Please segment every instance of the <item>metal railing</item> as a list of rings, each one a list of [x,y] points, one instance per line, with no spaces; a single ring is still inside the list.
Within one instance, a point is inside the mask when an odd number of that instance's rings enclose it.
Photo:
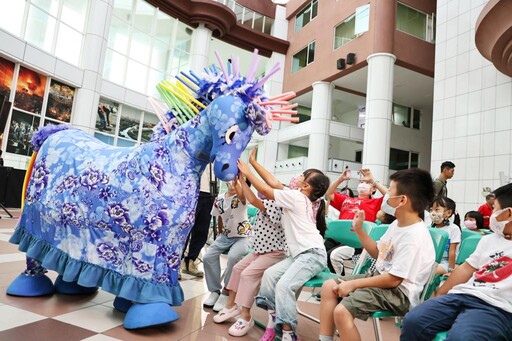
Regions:
[[[272,30],[274,19],[263,15],[259,13],[245,7],[239,4],[234,0],[212,0],[220,3],[224,5],[230,9],[234,12],[237,18],[237,22],[243,25],[251,28],[256,30],[270,35]]]

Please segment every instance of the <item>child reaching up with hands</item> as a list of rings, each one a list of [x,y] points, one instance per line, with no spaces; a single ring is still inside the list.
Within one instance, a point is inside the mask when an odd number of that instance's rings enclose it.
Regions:
[[[322,198],[329,186],[329,179],[321,171],[314,169],[307,169],[298,183],[299,190],[280,190],[272,188],[254,175],[243,161],[239,160],[238,166],[241,173],[246,176],[256,189],[267,198],[275,201],[277,206],[283,209],[282,223],[291,256],[269,268],[264,273],[259,293],[255,300],[258,306],[269,311],[269,321],[266,332],[261,339],[266,341],[273,340],[277,334],[285,341],[298,340],[296,333],[297,323],[296,300],[295,295],[297,291],[308,280],[323,270],[326,266],[326,253],[323,243],[323,237],[326,227],[325,218],[325,205]],[[315,215],[313,207],[319,199],[320,201],[318,211]]]

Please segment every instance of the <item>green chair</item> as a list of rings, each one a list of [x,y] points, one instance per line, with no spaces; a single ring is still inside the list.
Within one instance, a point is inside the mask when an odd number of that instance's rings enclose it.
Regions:
[[[355,248],[361,248],[362,246],[352,226],[353,220],[334,220],[329,223],[324,238],[330,238],[342,244]],[[327,267],[322,272],[318,274],[305,283],[303,287],[308,287],[313,288],[312,294],[314,294],[314,288],[321,288],[324,282],[330,279],[339,278],[339,275],[331,273]],[[297,313],[315,322],[320,323],[320,320],[300,310],[297,304]],[[372,229],[376,226],[374,223],[364,221],[363,225],[363,229],[370,234]],[[296,297],[298,298],[303,288],[300,288],[296,293]]]
[[[368,272],[371,267],[373,259],[370,256],[366,250],[363,250],[358,260],[353,269],[352,274],[360,274]],[[369,235],[374,241],[378,242],[388,229],[389,224],[383,224],[379,225],[374,225],[370,231]]]
[[[433,228],[429,228],[429,230],[435,250],[435,261],[425,286],[420,296],[420,302],[421,302],[429,298],[436,288],[434,279],[437,266],[442,259],[448,240],[448,233],[440,229]],[[380,318],[400,318],[403,316],[397,316],[391,312],[387,311],[379,311],[369,314],[373,321],[375,336],[377,341],[383,341],[380,325]]]
[[[461,265],[475,250],[482,236],[474,236],[470,236],[463,240],[460,247],[458,256],[456,262],[457,265]],[[447,331],[444,331],[437,334],[434,341],[444,341],[447,336]]]
[[[248,218],[251,225],[253,225],[256,219],[257,214],[259,210],[255,206],[249,205],[248,204],[247,210]]]
[[[482,236],[480,232],[468,229],[464,227],[462,227],[461,230],[461,242],[466,238],[470,237],[471,236],[475,236],[477,235],[481,237]]]

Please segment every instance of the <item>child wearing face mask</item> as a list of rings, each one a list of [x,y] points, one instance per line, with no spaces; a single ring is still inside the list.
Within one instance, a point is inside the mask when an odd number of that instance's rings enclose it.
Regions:
[[[432,204],[430,214],[432,222],[432,227],[443,229],[448,233],[449,237],[445,252],[436,272],[438,274],[444,274],[452,271],[455,266],[455,261],[458,253],[459,245],[461,241],[461,230],[459,226],[460,222],[460,218],[456,212],[456,205],[454,201],[447,197],[437,197]],[[449,218],[455,214],[454,223],[450,223]]]
[[[361,177],[357,188],[358,196],[354,198],[336,192],[337,187],[344,181],[351,179],[348,175],[349,170],[345,170],[339,178],[332,182],[325,195],[326,199],[331,203],[329,205],[340,211],[339,220],[352,220],[355,214],[354,209],[360,209],[364,211],[366,221],[374,222],[377,218],[377,213],[381,207],[383,197],[376,198],[372,198],[372,194],[378,189],[383,195],[388,192],[384,186],[374,179],[370,169],[365,168],[359,171]],[[332,254],[342,252],[342,254],[338,254],[337,258],[344,257],[349,257],[343,259],[349,259],[353,255],[357,255],[361,253],[362,249],[356,249],[345,246],[328,237],[324,243],[328,256],[328,267],[333,274],[337,269],[332,263]],[[342,251],[337,249],[343,247]]]
[[[480,212],[476,211],[469,211],[465,214],[464,221],[464,225],[467,229],[481,233],[482,235],[486,235],[487,234],[481,230],[484,229],[484,217]]]
[[[453,271],[447,280],[437,291],[434,298],[429,299],[410,311],[405,317],[402,325],[401,340],[433,340],[440,331],[448,331],[446,339],[469,340],[511,340],[512,334],[512,184],[508,184],[499,188],[494,192],[496,197],[495,204],[490,220],[490,228],[494,233],[482,237],[475,251],[465,261]]]
[[[362,228],[365,214],[364,210],[357,210],[353,223],[354,229],[363,246],[372,258],[376,259],[376,271],[370,274],[344,276],[338,279],[324,282],[321,293],[322,297],[320,307],[320,341],[332,341],[335,328],[339,331],[341,340],[362,340],[354,321],[355,318],[366,320],[373,311],[387,310],[397,315],[403,315],[412,307],[418,304],[420,294],[428,279],[435,261],[435,250],[428,230],[419,215],[434,198],[434,190],[429,172],[416,168],[398,171],[390,176],[390,184],[388,193],[383,200],[382,209],[385,213],[395,216],[396,220],[390,224],[386,232],[377,243]]]

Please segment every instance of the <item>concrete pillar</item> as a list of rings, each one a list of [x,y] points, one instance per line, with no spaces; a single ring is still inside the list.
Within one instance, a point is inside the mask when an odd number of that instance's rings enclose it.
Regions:
[[[308,168],[315,168],[323,171],[327,170],[328,153],[329,143],[329,127],[332,110],[332,92],[335,86],[331,83],[321,81],[312,83],[313,91],[311,117],[311,131],[309,139],[308,164]]]
[[[363,158],[363,167],[367,167],[371,169],[374,176],[378,180],[388,183],[389,171],[389,159],[392,116],[394,65],[396,58],[393,54],[385,53],[376,53],[371,55],[367,58],[368,66],[367,92],[366,103],[366,115],[364,135]]]
[[[74,107],[74,112],[71,119],[71,124],[79,128],[92,134],[94,132],[97,113],[97,108],[101,91],[103,77],[102,76],[109,31],[114,0],[99,0],[95,1],[91,1],[89,11],[84,38],[84,44],[81,67],[84,69],[84,78],[82,87],[77,89]]]
[[[203,72],[204,67],[208,65],[209,55],[210,42],[212,37],[212,31],[203,24],[199,24],[199,26],[194,30],[194,34],[191,45],[190,56],[190,69],[195,72],[199,74]]]

